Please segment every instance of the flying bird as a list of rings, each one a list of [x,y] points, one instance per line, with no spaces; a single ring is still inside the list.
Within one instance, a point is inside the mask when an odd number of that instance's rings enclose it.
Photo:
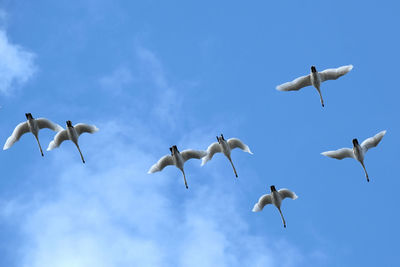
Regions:
[[[323,71],[319,72],[317,71],[315,66],[311,66],[311,74],[300,77],[290,82],[287,82],[276,87],[277,90],[282,91],[295,91],[299,90],[304,87],[312,85],[316,88],[320,96],[320,100],[323,108],[324,104],[323,99],[320,88],[321,83],[328,80],[335,80],[344,75],[353,69],[353,65],[344,66],[334,69],[327,69]]]
[[[225,140],[223,135],[222,133],[220,137],[216,137],[218,141],[211,144],[207,149],[207,156],[203,157],[201,165],[203,166],[204,164],[210,160],[211,160],[215,153],[221,152],[227,157],[231,164],[233,168],[236,177],[238,177],[236,170],[233,163],[231,159],[231,150],[236,149],[234,148],[239,148],[248,153],[253,154],[250,150],[248,146],[246,145],[240,140],[236,138],[231,138],[227,140]]]
[[[184,168],[184,163],[188,160],[193,158],[198,159],[200,159],[204,157],[207,153],[204,151],[194,150],[190,149],[179,152],[179,151],[176,145],[173,146],[168,149],[170,149],[171,155],[167,155],[161,158],[157,163],[152,166],[148,172],[149,174],[157,172],[163,170],[166,166],[170,165],[174,165],[179,169],[180,169],[183,174],[184,182],[187,189],[188,189],[188,187],[185,175]]]
[[[363,141],[360,145],[357,139],[352,140],[353,144],[353,148],[342,148],[338,150],[334,151],[329,151],[321,153],[322,155],[341,160],[344,158],[353,158],[360,162],[365,172],[366,178],[369,183],[369,177],[366,169],[364,163],[364,158],[366,153],[369,149],[377,146],[382,139],[386,133],[386,130],[380,132],[374,136],[367,139]]]
[[[281,207],[282,200],[286,198],[290,198],[294,200],[298,198],[298,196],[293,192],[288,189],[283,188],[277,191],[274,185],[270,186],[271,193],[270,194],[266,194],[260,197],[258,201],[254,206],[252,210],[254,212],[258,212],[262,210],[266,205],[271,204],[275,205],[279,211],[280,214],[283,222],[284,227],[286,228],[286,223],[280,207]]]
[[[66,120],[67,128],[61,131],[56,134],[53,141],[51,141],[47,149],[47,151],[49,151],[60,146],[61,143],[66,140],[71,140],[76,146],[77,147],[81,157],[83,163],[85,163],[85,161],[78,144],[78,140],[79,136],[83,133],[91,133],[91,134],[96,132],[99,130],[96,126],[87,124],[79,123],[72,127],[72,123],[69,119],[67,122]]]
[[[45,118],[34,119],[31,113],[25,113],[27,121],[21,123],[17,125],[12,134],[7,140],[2,150],[7,150],[16,142],[26,133],[31,132],[34,136],[39,146],[40,151],[42,156],[44,156],[38,137],[39,131],[40,129],[47,128],[57,132],[58,132],[64,129],[60,125],[56,124]]]

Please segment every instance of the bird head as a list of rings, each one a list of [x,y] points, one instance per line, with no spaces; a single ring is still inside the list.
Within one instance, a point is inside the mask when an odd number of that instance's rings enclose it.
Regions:
[[[225,141],[223,134],[221,134],[221,139]]]
[[[175,152],[179,153],[179,151],[176,145],[173,146]]]
[[[359,144],[357,139],[353,139],[352,141],[354,146],[360,145]]]
[[[25,113],[25,115],[27,119],[27,120],[32,119],[33,119],[33,115],[32,117],[31,113]]]
[[[274,185],[272,185],[270,186],[271,192],[277,191]]]
[[[67,127],[72,127],[72,123],[69,119],[67,122],[66,120]]]
[[[316,67],[315,66],[311,66],[311,72],[313,73],[317,72]]]

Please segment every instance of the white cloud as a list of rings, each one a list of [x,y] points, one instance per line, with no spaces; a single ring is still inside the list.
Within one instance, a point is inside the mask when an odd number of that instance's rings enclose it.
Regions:
[[[23,84],[30,79],[35,72],[36,68],[34,62],[35,55],[19,45],[11,43],[8,38],[4,29],[0,29],[0,92],[6,94],[10,94],[14,89]],[[5,13],[0,13],[0,17],[3,19]]]

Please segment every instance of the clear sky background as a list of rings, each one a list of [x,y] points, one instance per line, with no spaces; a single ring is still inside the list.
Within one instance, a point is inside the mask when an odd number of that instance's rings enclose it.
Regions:
[[[15,267],[206,266],[393,266],[399,262],[398,245],[400,220],[397,191],[400,184],[398,172],[400,144],[398,70],[400,40],[398,32],[400,4],[396,1],[202,1],[198,3],[191,1],[18,1],[2,0],[0,6],[0,140],[6,141],[16,125],[25,120],[24,113],[31,112],[34,117],[46,117],[65,127],[65,120],[94,124],[101,130],[97,133],[81,135],[80,144],[87,163],[82,165],[77,149],[69,141],[41,157],[33,136],[28,133],[9,150],[1,152],[0,203],[0,266]],[[163,172],[148,175],[147,170],[175,144],[180,148],[206,149],[221,132],[226,138],[237,137],[249,145],[254,155],[237,150],[232,156],[240,178],[235,178],[228,160],[221,154],[201,168],[199,160],[190,160],[185,166],[190,190],[185,189],[181,173],[174,167],[167,167]],[[297,92],[278,92],[274,87],[309,72],[312,64],[320,70],[352,64],[355,68],[342,78],[322,84],[325,108],[321,107],[316,89],[309,87]],[[361,165],[351,158],[340,161],[322,156],[320,152],[352,146],[352,138],[363,140],[385,129],[387,133],[378,147],[368,151],[365,162],[372,182],[367,183]],[[260,196],[268,192],[270,185],[289,188],[300,197],[296,200],[285,200],[282,207],[287,223],[284,230],[277,208],[268,205],[261,213],[252,213],[251,209]],[[53,139],[54,131],[42,130],[39,137],[44,148]]]

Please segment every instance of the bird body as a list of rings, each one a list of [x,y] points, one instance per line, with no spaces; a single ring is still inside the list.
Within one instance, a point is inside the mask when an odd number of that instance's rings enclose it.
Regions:
[[[294,200],[298,198],[298,196],[293,192],[288,189],[283,188],[277,191],[274,185],[270,186],[271,193],[270,194],[266,194],[260,197],[259,200],[254,206],[252,210],[254,212],[258,212],[262,210],[266,205],[271,204],[272,204],[278,209],[282,219],[284,227],[286,228],[286,223],[283,215],[281,210],[281,206],[283,199],[288,198],[290,198]]]
[[[42,156],[44,156],[38,136],[40,129],[47,128],[57,132],[58,132],[64,129],[59,125],[54,123],[47,119],[43,118],[34,119],[31,113],[26,113],[25,115],[28,120],[17,125],[12,134],[7,140],[3,148],[3,150],[9,149],[12,145],[20,139],[23,134],[30,132],[33,134],[37,142]]]
[[[49,151],[60,146],[63,141],[67,140],[71,140],[76,146],[80,154],[83,163],[85,163],[85,161],[81,151],[78,143],[78,139],[81,134],[86,132],[89,133],[94,133],[98,131],[99,130],[96,126],[87,124],[79,123],[74,126],[73,126],[71,121],[68,120],[66,123],[67,124],[67,128],[57,133],[53,141],[51,141],[47,149],[47,151]]]
[[[238,177],[237,173],[232,161],[231,156],[231,151],[235,148],[239,148],[248,153],[253,154],[250,150],[248,146],[246,145],[240,140],[236,138],[231,138],[227,140],[225,140],[223,135],[222,133],[220,137],[216,137],[218,141],[213,143],[208,147],[207,152],[207,156],[203,157],[201,165],[203,166],[204,164],[210,160],[211,160],[215,153],[222,153],[227,157],[231,164],[233,168],[236,177]]]
[[[282,84],[276,87],[277,90],[282,91],[295,91],[299,90],[304,87],[310,86],[311,85],[316,88],[319,94],[321,103],[324,108],[324,103],[322,95],[320,88],[321,83],[327,80],[335,80],[352,70],[353,65],[344,66],[334,69],[327,69],[321,72],[317,71],[315,66],[311,66],[311,74],[307,75],[297,78],[293,81]]]
[[[178,150],[176,145],[173,146],[169,148],[171,153],[171,155],[166,155],[163,157],[149,169],[148,173],[151,174],[162,170],[167,166],[171,165],[175,165],[178,169],[180,169],[183,175],[185,186],[187,190],[189,188],[188,187],[184,170],[184,163],[188,160],[193,158],[200,159],[204,157],[207,153],[204,151],[188,149],[181,152]]]
[[[341,160],[344,158],[353,158],[360,162],[364,170],[367,181],[369,182],[369,177],[364,164],[364,160],[366,152],[371,148],[377,146],[382,139],[385,134],[386,134],[386,130],[380,132],[374,136],[367,139],[363,141],[360,145],[357,139],[353,139],[353,149],[347,148],[342,148],[334,151],[330,151],[322,152],[322,155]]]

